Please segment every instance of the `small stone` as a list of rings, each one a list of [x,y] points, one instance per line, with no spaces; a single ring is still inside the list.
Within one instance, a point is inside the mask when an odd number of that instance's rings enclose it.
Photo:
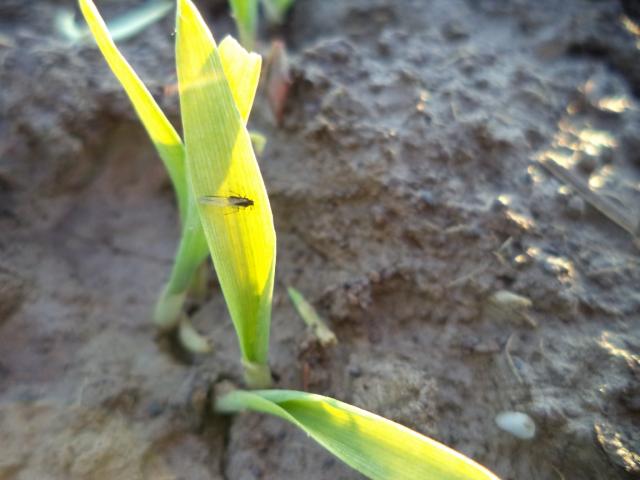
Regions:
[[[589,175],[595,171],[598,166],[598,161],[597,157],[581,152],[578,158],[576,163],[578,168],[585,174]]]
[[[380,54],[384,56],[389,55],[392,51],[392,49],[393,41],[387,37],[383,37],[379,39],[378,40],[377,45],[377,49]]]
[[[507,207],[506,206],[501,200],[497,198],[492,201],[492,202],[490,206],[490,209],[492,212],[501,213],[505,211]]]
[[[442,27],[441,32],[442,36],[446,39],[450,41],[454,41],[463,39],[467,38],[469,34],[467,29],[461,22],[454,20],[449,22],[448,22]]]
[[[522,440],[529,440],[535,437],[536,427],[534,422],[529,415],[521,412],[506,411],[500,413],[495,417],[495,421],[498,427],[503,430]]]
[[[418,195],[418,199],[419,201],[421,206],[432,208],[436,206],[436,201],[434,195],[429,191],[425,190],[421,190]]]
[[[8,320],[11,315],[16,312],[22,303],[25,297],[25,285],[23,281],[15,276],[0,272],[0,326],[4,321]]]
[[[600,156],[600,158],[603,164],[606,165],[613,163],[613,162],[615,158],[615,150],[611,148],[610,148],[603,150]],[[637,157],[637,151],[636,153],[636,159]]]
[[[199,416],[204,415],[208,407],[208,399],[209,393],[207,389],[203,387],[197,387],[191,394],[189,399],[190,405],[194,412]]]
[[[505,290],[500,290],[495,292],[489,297],[488,302],[502,309],[510,312],[515,311],[520,311],[528,309],[532,307],[532,301],[527,297]]]
[[[640,386],[636,387],[627,389],[621,396],[621,401],[626,408],[630,411],[634,413],[640,413]]]
[[[155,401],[150,402],[146,409],[147,415],[153,418],[160,416],[165,410],[165,405],[162,403],[158,401],[154,400]]]
[[[532,258],[532,257],[525,253],[521,253],[523,254],[518,254],[514,259],[515,264],[516,268],[522,268],[527,266],[531,264],[533,259]]]
[[[371,214],[374,224],[378,226],[382,226],[386,223],[387,219],[387,213],[385,208],[381,205],[374,205],[371,209]]]
[[[569,404],[564,406],[563,411],[564,413],[568,418],[575,419],[579,418],[583,413],[581,409],[577,406],[575,405]]]
[[[566,211],[568,216],[573,219],[578,219],[582,218],[585,212],[586,205],[584,200],[580,196],[574,195],[569,200],[566,206]]]
[[[368,273],[368,279],[371,283],[376,284],[380,282],[381,280],[381,276],[379,272],[375,271],[372,271]]]
[[[625,402],[626,405],[629,410],[636,413],[640,412],[640,395],[635,395],[635,396],[629,399]]]
[[[533,184],[533,180],[531,175],[529,172],[525,172],[520,175],[519,176],[518,178],[521,184],[525,186],[530,186]]]
[[[350,305],[353,306],[359,306],[360,304],[360,302],[356,294],[355,294],[351,292],[347,292],[347,299]]]
[[[473,351],[477,353],[483,354],[496,353],[500,351],[500,346],[495,339],[485,340],[481,341],[473,347]]]

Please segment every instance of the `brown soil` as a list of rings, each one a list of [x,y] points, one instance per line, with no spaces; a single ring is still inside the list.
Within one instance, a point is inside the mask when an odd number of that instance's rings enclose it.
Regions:
[[[538,159],[551,154],[600,195],[637,222],[640,209],[640,13],[633,1],[355,0],[341,2],[299,0],[281,33],[292,51],[293,85],[281,128],[276,127],[261,97],[250,122],[270,140],[260,161],[274,211],[279,243],[271,362],[280,388],[305,389],[355,403],[434,437],[475,458],[506,479],[626,479],[640,476],[640,255],[632,237],[541,166]],[[155,334],[149,312],[169,272],[178,237],[177,214],[165,171],[118,84],[95,48],[69,46],[55,33],[51,16],[65,2],[4,0],[0,12],[0,479],[361,479],[293,427],[273,418],[248,413],[224,420],[201,413],[208,386],[225,377],[240,381],[237,349],[223,299],[212,275],[211,298],[193,306],[195,324],[214,338],[215,353],[201,358],[188,358]],[[177,121],[178,99],[161,93],[174,80],[171,17],[121,45],[171,118]],[[328,320],[340,343],[324,351],[308,335],[285,295],[287,284],[298,287]],[[528,413],[538,426],[534,440],[522,441],[497,428],[493,418],[505,409]],[[198,1],[219,39],[233,28],[222,1]],[[97,2],[107,17],[127,6],[114,0]],[[530,299],[533,304],[499,301],[504,290]]]

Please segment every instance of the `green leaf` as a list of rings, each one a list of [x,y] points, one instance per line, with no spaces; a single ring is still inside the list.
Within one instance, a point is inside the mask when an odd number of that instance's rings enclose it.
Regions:
[[[99,47],[112,71],[122,85],[166,167],[176,193],[179,210],[183,225],[183,231],[169,281],[165,287],[155,307],[154,320],[157,326],[165,331],[177,327],[192,275],[208,254],[206,244],[195,204],[187,187],[185,156],[185,150],[178,134],[143,83],[118,49],[111,37],[105,23],[91,0],[79,0],[80,8]]]
[[[270,373],[267,365],[271,308],[275,263],[276,240],[269,200],[242,115],[251,104],[255,93],[254,80],[259,76],[260,56],[247,52],[231,40],[225,40],[219,49],[206,25],[190,0],[179,0],[176,31],[176,56],[182,117],[187,155],[187,174],[195,196],[198,200],[198,209],[211,255],[239,340],[247,383],[253,387],[270,383]],[[226,57],[243,64],[242,68],[222,62]],[[233,77],[233,71],[243,72],[242,76]],[[223,48],[226,44],[232,54],[228,55]],[[203,201],[208,198],[218,201]],[[241,203],[232,203],[240,198]]]
[[[299,291],[292,287],[288,287],[288,293],[293,304],[300,316],[318,339],[321,345],[325,347],[337,344],[337,339],[334,333],[329,328],[313,307],[303,296]]]
[[[149,2],[133,8],[124,14],[116,18],[109,21],[108,28],[111,38],[116,41],[127,39],[139,33],[153,23],[163,18],[173,8],[173,2],[168,0],[160,0],[153,2]],[[79,42],[88,40],[90,37],[90,31],[86,28],[78,26],[75,21],[75,15],[72,9],[65,8],[61,8],[56,14],[54,18],[55,25],[60,34],[72,42]]]
[[[262,134],[258,132],[252,131],[254,132],[250,132],[250,135],[253,146],[254,152],[258,155],[262,155],[266,146],[267,141],[266,137]]]
[[[494,474],[472,460],[444,445],[394,422],[359,408],[325,396],[289,390],[259,390],[250,392],[235,390],[215,400],[215,410],[221,413],[233,413],[248,409],[277,416],[296,425],[324,447],[350,466],[370,478],[376,480],[411,480],[422,479],[445,480],[499,480]]]
[[[189,191],[188,209],[174,263],[169,280],[165,286],[156,304],[154,311],[154,322],[159,329],[167,331],[171,330],[177,326],[182,313],[185,300],[195,274],[202,263],[206,260],[208,253],[208,248],[199,216],[196,203],[193,194]]]
[[[154,316],[155,324],[164,329],[174,328],[180,316],[189,287],[196,271],[208,255],[209,251],[200,220],[196,202],[190,189],[189,208],[177,254],[177,260],[169,281],[164,289],[155,309]],[[259,81],[260,65],[260,59],[256,56],[247,56],[245,50],[231,37],[226,37],[221,43],[219,49],[222,65],[226,76],[229,80],[232,95],[245,125],[249,116]]]
[[[160,329],[169,330],[177,326],[192,276],[207,254],[207,248],[195,203],[187,186],[185,158],[185,150],[178,134],[143,83],[118,49],[111,37],[105,23],[91,0],[79,0],[80,7],[92,34],[112,71],[122,85],[166,167],[176,193],[183,231],[169,281],[165,287],[156,305],[154,313],[154,321]]]
[[[267,15],[270,21],[274,23],[281,23],[283,20],[286,13],[292,6],[295,0],[262,0]]]
[[[229,0],[233,15],[235,19],[242,44],[248,49],[252,49],[254,46],[257,27],[258,13],[258,0]]]
[[[208,248],[201,225],[195,200],[187,186],[185,159],[185,152],[181,139],[142,82],[115,45],[106,26],[92,0],[80,0],[80,8],[99,47],[113,72],[123,86],[141,120],[167,168],[177,196],[180,214],[183,221],[182,234],[170,278],[157,302],[154,313],[154,320],[159,329],[170,330],[178,326],[187,292],[196,271],[208,255]],[[223,64],[227,77],[231,78],[232,93],[238,102],[242,117],[246,123],[250,112],[259,78],[259,59],[252,58],[240,62],[237,53],[240,46],[230,37],[221,42],[220,50]],[[152,13],[148,8],[143,11],[157,15],[159,10],[155,7]]]

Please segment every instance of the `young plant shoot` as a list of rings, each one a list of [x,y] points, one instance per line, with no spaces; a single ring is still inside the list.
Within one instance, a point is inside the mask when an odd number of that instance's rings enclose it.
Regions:
[[[241,43],[248,49],[254,49],[256,40],[258,26],[259,12],[259,3],[262,3],[268,21],[272,24],[278,24],[282,23],[288,10],[291,8],[295,0],[263,0],[259,2],[259,0],[229,0],[230,7],[236,24]]]
[[[267,362],[268,354],[271,305],[275,267],[276,238],[269,201],[244,119],[251,107],[259,75],[261,59],[257,54],[247,52],[237,42],[226,41],[229,48],[219,50],[208,28],[191,2],[179,1],[176,30],[176,57],[181,108],[187,157],[187,173],[214,264],[239,340],[247,385],[269,385],[271,376]],[[230,87],[231,80],[236,82],[235,93]]]
[[[170,12],[173,6],[173,2],[169,0],[154,0],[146,3],[134,8],[122,15],[109,21],[108,26],[111,37],[114,41],[123,40],[136,35],[153,23],[161,19]],[[90,41],[91,33],[89,29],[77,25],[75,19],[75,14],[71,8],[62,7],[55,16],[55,24],[56,28],[61,35],[72,43]]]
[[[323,347],[327,347],[335,345],[337,341],[335,334],[329,328],[324,321],[318,314],[314,308],[303,296],[299,291],[292,287],[288,287],[288,294],[295,308],[312,333]]]
[[[234,221],[237,217],[233,208],[217,208],[200,204],[197,198],[217,194],[215,189],[196,196],[188,185],[186,157],[187,152],[179,136],[142,82],[118,50],[92,0],[80,0],[80,6],[92,33],[113,72],[122,84],[166,167],[177,195],[178,207],[183,224],[181,238],[170,278],[155,308],[154,321],[161,330],[172,330],[187,320],[182,310],[188,290],[197,271],[209,252],[198,208],[206,209],[205,216],[222,214],[223,220],[230,221],[229,237],[225,243],[227,247],[238,239],[237,234],[230,233],[238,226]],[[252,386],[267,386],[271,378],[266,363],[268,345],[269,315],[265,311],[270,312],[273,272],[269,281],[263,279],[261,295],[251,294],[251,301],[244,305],[245,297],[234,290],[236,284],[252,281],[251,275],[245,279],[243,266],[228,264],[242,261],[242,244],[238,244],[230,260],[220,262],[220,255],[212,257],[236,327],[239,333],[248,384]],[[229,98],[227,108],[232,104],[234,113],[240,116],[243,131],[250,112],[258,83],[260,70],[260,57],[246,52],[234,39],[227,37],[215,51],[219,60],[218,64]],[[195,353],[203,353],[203,339],[198,339],[196,331],[189,325],[181,325],[179,337],[184,346]],[[229,142],[238,125],[226,123],[229,134],[222,141]],[[271,264],[275,262],[275,233],[269,242],[273,249]],[[250,318],[239,317],[249,305],[254,309],[248,313]],[[185,132],[188,137],[194,133],[185,120]],[[261,213],[269,208],[268,201],[261,201]],[[244,164],[236,164],[234,171],[242,171]],[[243,292],[259,288],[252,284],[250,288],[242,287]],[[232,191],[217,196],[233,197]],[[195,88],[189,88],[188,97],[195,92]],[[256,321],[262,321],[262,327],[255,326]],[[210,116],[204,123],[212,125]],[[181,98],[183,114],[186,108]],[[222,165],[220,172],[229,170]],[[232,273],[242,272],[239,278]],[[246,190],[244,183],[239,189]],[[256,252],[246,251],[250,256]],[[256,309],[256,303],[263,306]],[[188,118],[193,118],[189,111]],[[233,189],[227,184],[226,189]]]
[[[229,0],[230,7],[237,27],[241,43],[246,49],[254,49],[257,29],[258,15],[258,0]]]
[[[183,234],[172,276],[157,310],[156,321],[163,328],[179,326],[179,338],[194,351],[206,351],[208,346],[186,320],[182,310],[185,292],[208,247],[238,336],[247,385],[252,388],[264,388],[272,382],[268,362],[269,331],[276,256],[276,239],[268,197],[245,125],[253,102],[260,70],[261,57],[245,50],[233,38],[224,38],[219,47],[191,0],[178,0],[176,32],[176,57],[184,138],[184,144],[142,83],[116,48],[91,0],[79,0],[84,15],[109,65],[125,89],[167,168],[177,194],[180,214],[183,221]],[[286,390],[227,391],[214,397],[213,408],[220,413],[235,413],[247,409],[274,415],[293,423],[336,456],[371,479],[497,480],[491,472],[448,447],[393,422],[345,403],[324,396]],[[317,329],[321,321],[298,292],[290,290],[297,307]]]
[[[266,14],[270,22],[276,24],[282,23],[287,12],[292,6],[295,0],[262,0],[262,3],[265,9]]]
[[[92,34],[112,71],[124,88],[166,168],[175,191],[182,225],[182,235],[170,277],[155,308],[154,321],[161,330],[168,331],[176,328],[182,316],[183,305],[190,285],[195,272],[205,259],[208,253],[203,231],[187,185],[184,147],[178,134],[135,72],[118,50],[92,0],[80,0],[80,7]]]

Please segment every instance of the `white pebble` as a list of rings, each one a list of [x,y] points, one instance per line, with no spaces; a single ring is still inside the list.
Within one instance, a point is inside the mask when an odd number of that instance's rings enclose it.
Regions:
[[[527,440],[534,438],[536,429],[535,424],[531,417],[524,413],[511,411],[500,412],[495,418],[495,421],[498,427],[520,439]]]

